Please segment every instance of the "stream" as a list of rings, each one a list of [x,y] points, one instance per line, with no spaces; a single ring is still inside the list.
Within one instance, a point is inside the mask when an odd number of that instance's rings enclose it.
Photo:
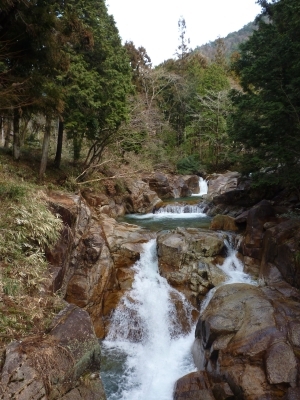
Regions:
[[[109,400],[171,400],[174,382],[179,378],[195,369],[190,351],[194,338],[194,328],[189,320],[190,328],[188,334],[183,334],[179,325],[175,306],[171,298],[175,296],[180,301],[187,320],[191,319],[191,307],[182,294],[171,288],[165,279],[159,275],[156,251],[156,240],[154,239],[144,245],[144,250],[139,261],[135,265],[136,274],[132,290],[123,297],[113,316],[109,333],[107,337],[102,344],[102,352],[103,360],[101,376]]]
[[[144,244],[144,249],[139,260],[133,267],[136,273],[132,289],[124,295],[113,315],[108,336],[102,343],[102,359],[101,376],[108,400],[172,400],[174,384],[176,380],[185,375],[196,370],[191,353],[195,328],[191,320],[191,307],[181,294],[171,287],[165,279],[159,275],[156,248],[156,239]],[[173,229],[179,226],[208,228],[210,220],[199,205],[169,205],[152,214],[126,216],[126,221],[140,225],[152,230]],[[232,243],[225,242],[227,249],[227,257],[223,264],[219,266],[228,276],[228,281],[222,284],[237,282],[255,283],[243,271],[243,266],[236,256]],[[180,304],[181,318],[183,312],[188,332],[182,332],[173,298]],[[213,288],[202,303],[200,313],[206,308],[216,289]]]

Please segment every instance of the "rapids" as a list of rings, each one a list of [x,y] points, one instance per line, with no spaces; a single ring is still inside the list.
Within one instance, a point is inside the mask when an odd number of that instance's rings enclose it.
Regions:
[[[159,275],[156,253],[156,241],[152,240],[144,245],[144,250],[139,261],[134,266],[136,271],[135,280],[131,291],[126,294],[121,301],[112,318],[109,334],[102,344],[102,352],[104,359],[101,372],[101,377],[109,400],[171,400],[175,381],[182,376],[195,370],[191,354],[191,348],[194,338],[194,327],[191,320],[191,307],[181,294],[170,287],[166,280]],[[179,323],[176,309],[172,300],[175,296],[180,303],[187,322],[188,329],[187,333],[182,333],[182,328]]]

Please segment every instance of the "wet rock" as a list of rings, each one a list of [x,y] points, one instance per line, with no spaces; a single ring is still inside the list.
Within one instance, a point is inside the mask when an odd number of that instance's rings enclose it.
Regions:
[[[223,382],[219,383],[214,384],[212,390],[216,400],[234,400],[234,395],[228,384],[229,383]]]
[[[60,289],[68,302],[74,304],[87,310],[91,317],[98,337],[104,337],[108,328],[110,313],[116,306],[124,291],[130,288],[133,281],[133,271],[128,270],[139,258],[143,243],[153,238],[154,234],[134,225],[126,224],[119,224],[113,219],[99,212],[100,205],[110,201],[104,196],[92,196],[96,209],[90,209],[84,200],[77,196],[68,196],[61,194],[53,194],[49,199],[52,209],[63,217],[65,222],[71,225],[66,225],[62,234],[62,240],[47,254],[54,275],[53,282],[54,291]]]
[[[193,191],[190,189],[195,187],[195,185],[190,183],[188,180],[184,179],[184,177],[178,177],[174,179],[173,178],[173,183],[171,179],[170,185],[172,189],[172,197],[177,198],[190,196]],[[198,186],[198,191],[199,189],[199,184]]]
[[[189,191],[188,191],[187,195],[200,193],[199,180],[199,176],[195,175],[190,175],[192,176],[185,176],[183,177],[184,181],[187,186]],[[186,197],[182,195],[184,194],[182,192],[180,197]]]
[[[245,256],[243,258],[244,268],[244,272],[252,277],[256,279],[259,277],[260,269],[260,260],[258,259],[253,258]]]
[[[132,270],[124,271],[130,267],[139,259],[143,244],[155,236],[154,234],[134,225],[128,224],[118,224],[115,220],[104,215],[99,218],[91,220],[90,224],[83,235],[73,255],[73,263],[69,266],[71,275],[66,287],[66,300],[70,303],[75,304],[86,309],[91,316],[98,337],[103,338],[107,331],[111,312],[115,309],[125,290],[129,289],[133,281],[134,275]]]
[[[197,399],[206,400],[215,400],[213,393],[210,388],[210,384],[207,377],[206,373],[202,371],[193,372],[183,377],[178,380],[175,385],[173,397],[174,400],[199,400]]]
[[[250,210],[245,210],[247,211],[244,211],[235,218],[235,222],[238,224],[242,224],[247,222],[249,211]]]
[[[171,286],[184,293],[194,306],[199,302],[208,291],[211,288],[226,280],[226,275],[216,266],[224,260],[220,255],[224,250],[224,237],[222,234],[194,228],[178,228],[171,232],[162,232],[158,234],[157,240],[158,256],[160,273],[167,279]]]
[[[208,305],[199,319],[196,329],[196,337],[193,349],[194,360],[199,369],[205,368],[211,381],[217,383],[227,383],[234,394],[234,398],[250,400],[271,399],[278,400],[283,398],[289,387],[293,388],[297,386],[299,381],[298,362],[298,355],[300,331],[298,320],[300,313],[300,304],[299,293],[288,285],[283,283],[270,287],[261,288],[246,284],[235,284],[223,285],[217,289]],[[294,391],[289,390],[290,397]]]
[[[102,216],[101,221],[101,227],[114,262],[115,268],[131,267],[139,258],[143,248],[142,245],[157,235],[136,225],[125,223],[118,223],[113,219]]]
[[[212,220],[210,225],[210,229],[213,230],[233,231],[238,231],[239,228],[238,227],[235,221],[235,219],[229,216],[223,215],[216,215]]]

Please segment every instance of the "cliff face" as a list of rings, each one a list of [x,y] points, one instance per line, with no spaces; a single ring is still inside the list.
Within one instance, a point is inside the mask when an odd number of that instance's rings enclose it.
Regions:
[[[130,288],[133,278],[133,272],[130,268],[139,257],[142,244],[154,237],[153,233],[148,232],[136,226],[127,224],[119,224],[112,218],[103,213],[95,207],[90,207],[82,197],[73,195],[68,196],[56,194],[48,198],[51,206],[55,212],[62,216],[66,225],[60,242],[47,255],[54,273],[53,285],[55,291],[60,290],[68,303],[74,304],[88,311],[93,323],[97,337],[101,338],[105,336],[111,312],[115,308],[126,289]]]

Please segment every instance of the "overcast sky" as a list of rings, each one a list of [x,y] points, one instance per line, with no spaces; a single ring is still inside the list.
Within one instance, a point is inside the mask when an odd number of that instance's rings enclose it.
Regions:
[[[199,45],[215,40],[218,36],[225,37],[228,33],[233,32],[238,30],[251,21],[260,13],[260,7],[256,4],[256,0],[107,0],[108,12],[113,15],[121,37],[123,41],[133,41],[136,47],[144,46],[152,60],[153,65],[157,65],[165,60],[173,57],[179,43],[178,19],[182,16],[185,18],[187,28],[185,37],[190,39],[190,47],[194,48]]]

